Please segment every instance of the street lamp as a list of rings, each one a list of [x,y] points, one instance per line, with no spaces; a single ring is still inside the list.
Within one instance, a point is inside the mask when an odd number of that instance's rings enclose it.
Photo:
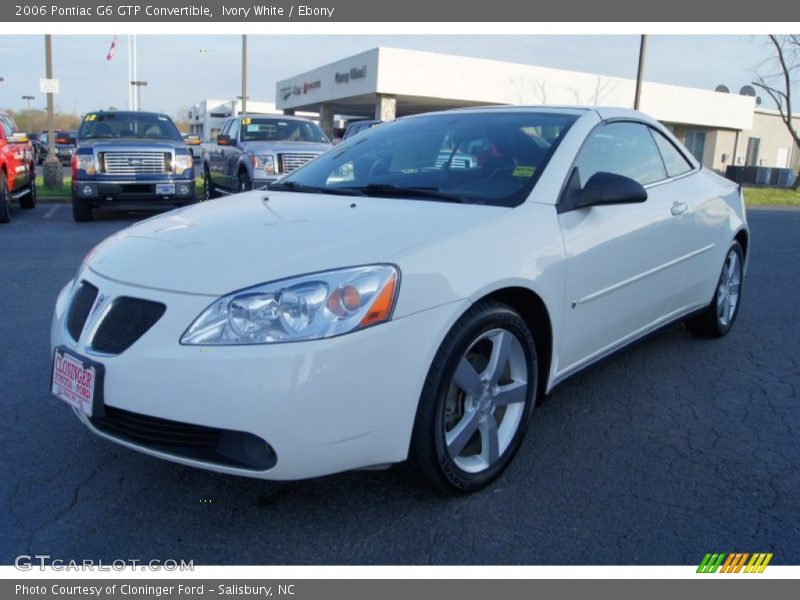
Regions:
[[[21,98],[27,102],[27,110],[30,111],[31,107],[30,105],[31,101],[35,99],[35,96],[29,95],[23,95]]]
[[[143,80],[132,80],[130,83],[131,85],[136,87],[136,110],[141,110],[141,87],[146,87],[148,84],[148,82]]]

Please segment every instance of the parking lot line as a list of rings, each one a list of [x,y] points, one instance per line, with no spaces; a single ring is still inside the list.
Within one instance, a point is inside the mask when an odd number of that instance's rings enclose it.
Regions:
[[[56,211],[58,210],[59,206],[57,203],[56,205],[52,206],[43,216],[43,218],[51,218]]]

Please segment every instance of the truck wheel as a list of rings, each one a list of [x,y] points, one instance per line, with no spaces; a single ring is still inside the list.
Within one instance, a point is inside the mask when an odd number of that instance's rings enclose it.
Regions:
[[[0,223],[10,223],[10,194],[8,190],[6,176],[4,171],[0,170]]]
[[[91,206],[73,195],[72,198],[72,206],[73,218],[75,222],[87,222],[93,220],[93,215]]]
[[[238,192],[244,192],[249,191],[253,189],[253,185],[249,175],[246,171],[240,171],[238,179]]]
[[[211,179],[210,171],[208,167],[209,166],[205,166],[203,172],[203,193],[204,197],[203,200],[209,200],[217,198],[219,195]]]
[[[35,208],[37,201],[37,197],[36,180],[34,175],[29,185],[29,193],[20,199],[20,207],[23,209],[31,209]]]

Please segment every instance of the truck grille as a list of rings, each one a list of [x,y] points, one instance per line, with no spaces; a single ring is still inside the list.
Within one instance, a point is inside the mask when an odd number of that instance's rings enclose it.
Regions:
[[[99,161],[103,173],[114,175],[160,174],[170,173],[171,168],[171,153],[138,151],[136,152],[99,152]]]
[[[138,340],[145,333],[162,317],[167,308],[164,304],[147,300],[122,296],[114,300],[111,308],[103,319],[93,337],[91,344],[92,349],[104,353],[114,355],[122,353]]]
[[[302,166],[313,159],[317,157],[317,154],[302,154],[287,153],[283,154],[278,154],[279,173],[284,174],[290,173],[294,170]]]

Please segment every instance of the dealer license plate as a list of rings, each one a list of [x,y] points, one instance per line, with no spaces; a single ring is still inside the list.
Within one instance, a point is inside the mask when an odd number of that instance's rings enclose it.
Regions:
[[[175,195],[175,184],[156,184],[156,195]]]
[[[54,355],[52,379],[52,393],[57,397],[82,411],[87,415],[92,416],[98,372],[94,366],[86,365],[79,359],[56,348]]]

